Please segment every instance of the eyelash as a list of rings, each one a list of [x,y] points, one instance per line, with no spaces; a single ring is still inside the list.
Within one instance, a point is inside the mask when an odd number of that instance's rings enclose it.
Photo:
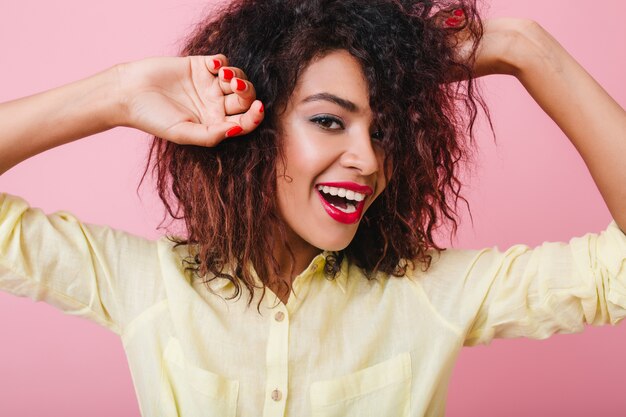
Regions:
[[[342,130],[344,127],[343,122],[339,119],[331,116],[325,115],[321,115],[323,116],[317,116],[311,119],[312,122],[315,123],[325,130],[339,130],[337,129],[333,129],[329,127],[325,126],[325,121],[328,121],[332,123],[337,123],[340,127]]]
[[[320,115],[322,116],[317,116],[311,119],[312,122],[318,125],[323,129],[331,131],[336,131],[344,128],[343,122],[339,119],[335,117],[328,115]],[[382,140],[383,135],[381,131],[376,131],[371,135],[372,139],[378,141]],[[324,125],[328,123],[328,122],[337,124],[341,127],[339,129],[335,128],[331,128]]]

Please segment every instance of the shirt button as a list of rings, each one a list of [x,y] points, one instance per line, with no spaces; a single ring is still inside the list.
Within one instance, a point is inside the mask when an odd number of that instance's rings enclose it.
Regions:
[[[272,400],[277,401],[277,402],[281,400],[282,396],[282,394],[280,390],[276,389],[272,392],[271,396]]]
[[[285,318],[285,314],[281,311],[280,311],[275,314],[275,320],[278,322],[282,322],[284,319]]]

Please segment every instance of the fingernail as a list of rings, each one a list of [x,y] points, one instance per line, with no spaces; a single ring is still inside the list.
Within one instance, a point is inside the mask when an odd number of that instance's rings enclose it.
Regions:
[[[259,125],[260,121],[254,121],[254,124]]]
[[[237,83],[236,89],[239,91],[244,91],[246,88],[246,84],[243,80],[239,79],[236,79],[236,85]]]
[[[449,26],[453,27],[458,25],[459,24],[459,20],[451,17],[452,18],[448,18],[445,22],[446,25]]]
[[[224,69],[223,72],[224,79],[227,81],[229,81],[234,77],[234,73],[232,70],[228,69]]]
[[[455,16],[460,17],[464,16],[464,14],[463,10],[459,9],[455,9],[457,10],[453,10],[455,11],[453,12]]]
[[[226,137],[231,137],[236,135],[242,132],[244,130],[239,126],[235,126],[226,132]]]
[[[261,106],[259,110],[259,113],[263,113],[264,111],[264,106],[262,102],[261,105]]]
[[[221,62],[219,60],[215,59],[213,61],[214,67],[217,71],[221,66]]]

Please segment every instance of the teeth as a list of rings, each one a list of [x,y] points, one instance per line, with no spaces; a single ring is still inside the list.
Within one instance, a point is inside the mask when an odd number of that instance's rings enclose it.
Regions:
[[[326,186],[318,186],[318,190],[326,194],[328,194],[341,197],[358,202],[365,200],[365,195],[354,191],[343,188],[332,187]]]

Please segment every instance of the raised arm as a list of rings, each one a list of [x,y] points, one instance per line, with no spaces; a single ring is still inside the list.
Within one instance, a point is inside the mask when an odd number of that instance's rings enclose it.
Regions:
[[[534,21],[515,19],[493,19],[485,22],[485,35],[479,50],[475,68],[476,75],[480,76],[489,74],[502,73],[516,76],[533,98],[569,138],[584,160],[614,219],[622,231],[626,231],[626,164],[624,160],[626,153],[626,112],[545,29]]]
[[[109,69],[86,79],[42,93],[0,104],[0,167],[0,174],[30,157],[52,148],[114,127],[118,118],[116,98],[111,86],[115,84],[115,70]]]
[[[27,158],[52,148],[118,126],[132,127],[177,143],[213,146],[228,136],[233,136],[251,131],[263,117],[262,104],[257,100],[254,88],[240,69],[227,66],[229,61],[222,55],[204,57],[175,57],[153,58],[118,65],[85,79],[35,95],[0,104],[0,175]]]

